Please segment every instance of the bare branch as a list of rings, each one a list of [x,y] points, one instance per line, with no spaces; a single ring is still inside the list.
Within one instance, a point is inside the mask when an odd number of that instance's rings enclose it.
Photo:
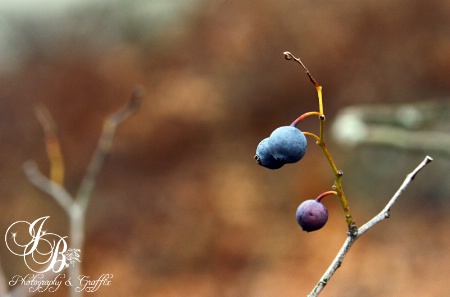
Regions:
[[[67,213],[69,213],[74,201],[72,197],[66,190],[66,189],[59,184],[49,179],[40,172],[37,165],[34,161],[27,161],[23,166],[26,175],[30,182],[34,184],[38,188],[44,192],[52,196]]]
[[[140,106],[144,92],[142,87],[136,87],[132,94],[131,98],[128,104],[112,115],[104,122],[102,133],[100,137],[98,145],[88,166],[87,171],[82,181],[78,192],[76,196],[76,199],[84,209],[87,206],[90,196],[96,181],[96,179],[111,148],[112,141],[116,131],[116,127],[137,111]]]
[[[5,275],[3,270],[2,267],[1,262],[0,264],[0,296],[6,296],[8,290],[7,289],[7,283]]]
[[[50,164],[50,179],[55,182],[62,185],[64,180],[64,164],[60,146],[59,140],[56,133],[56,125],[50,113],[44,105],[40,105],[35,108],[35,113],[38,120],[43,128],[45,136],[45,143],[48,157]]]
[[[390,214],[390,209],[394,204],[406,188],[414,179],[418,172],[424,168],[428,164],[434,160],[431,157],[427,156],[410,174],[409,173],[403,183],[381,212],[365,224],[359,228],[358,232],[357,237],[359,237],[371,228],[386,218],[389,218]]]
[[[402,184],[397,191],[390,200],[382,211],[358,229],[356,236],[349,234],[346,240],[338,253],[333,261],[310,294],[309,293],[308,297],[315,297],[319,295],[330,279],[336,271],[341,265],[344,259],[354,242],[359,238],[367,231],[386,218],[389,218],[390,209],[410,183],[414,180],[415,176],[428,164],[433,160],[430,156],[426,156],[424,160],[408,175]]]
[[[450,136],[445,130],[448,120],[450,112],[450,105],[447,101],[439,102],[428,101],[424,102],[401,104],[381,104],[366,106],[352,106],[344,108],[340,110],[332,127],[335,139],[340,145],[348,147],[354,147],[360,145],[379,145],[395,147],[404,150],[423,151],[439,153],[447,157],[450,156]]]

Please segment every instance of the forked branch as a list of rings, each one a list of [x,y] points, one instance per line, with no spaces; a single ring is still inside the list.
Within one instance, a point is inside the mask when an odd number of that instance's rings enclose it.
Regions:
[[[111,149],[112,142],[117,128],[120,124],[132,115],[139,109],[144,92],[141,87],[136,87],[132,94],[130,101],[122,108],[108,117],[103,124],[103,129],[97,147],[89,164],[78,191],[76,195],[72,196],[63,186],[64,170],[63,160],[59,145],[59,141],[56,135],[56,130],[55,125],[48,111],[43,106],[36,110],[36,114],[43,128],[45,136],[48,157],[50,162],[50,177],[47,177],[39,171],[37,164],[33,161],[29,161],[24,164],[24,170],[29,181],[38,188],[52,197],[61,207],[65,212],[69,218],[70,232],[69,230],[70,246],[74,248],[81,248],[84,244],[84,226],[86,210],[99,173],[104,164],[105,160]],[[77,279],[81,272],[79,265],[68,267],[69,278],[73,279]],[[82,293],[72,289],[70,293],[72,297],[81,296]],[[22,287],[19,287],[9,293],[13,295]]]
[[[341,265],[344,259],[354,242],[370,229],[383,220],[390,217],[390,211],[391,207],[395,204],[399,197],[414,179],[419,172],[428,164],[433,160],[430,156],[426,156],[424,160],[409,174],[407,176],[402,184],[397,191],[389,201],[381,212],[375,216],[365,224],[358,229],[356,236],[349,235],[344,243],[342,247],[329,267],[321,278],[308,297],[314,297],[319,295],[335,272]]]

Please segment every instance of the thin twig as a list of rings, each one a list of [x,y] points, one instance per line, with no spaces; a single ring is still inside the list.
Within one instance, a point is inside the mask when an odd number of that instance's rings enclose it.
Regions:
[[[450,137],[449,133],[442,129],[446,124],[450,115],[450,102],[446,101],[435,102],[427,100],[422,102],[399,104],[380,104],[365,106],[352,106],[341,109],[338,113],[332,127],[335,140],[341,145],[352,148],[359,145],[375,145],[388,146],[411,151],[423,151],[436,153],[448,158],[450,155]]]
[[[428,156],[417,166],[417,168],[409,174],[407,176],[403,183],[381,212],[365,224],[358,229],[358,233],[357,237],[359,237],[371,228],[386,218],[389,218],[390,214],[390,209],[394,204],[406,188],[414,179],[418,172],[424,168],[428,164],[434,160]]]
[[[117,126],[137,111],[140,106],[144,92],[141,87],[136,87],[128,104],[112,115],[104,122],[102,133],[100,137],[98,145],[88,166],[87,171],[82,181],[76,196],[76,200],[80,203],[83,208],[87,208],[88,201],[96,181],[98,175],[110,150]]]
[[[84,231],[85,213],[98,175],[104,164],[106,158],[110,151],[117,126],[137,111],[140,105],[144,92],[141,87],[136,87],[132,94],[131,99],[128,104],[105,120],[100,138],[97,147],[89,164],[87,169],[75,198],[77,208],[68,214],[70,219],[71,246],[74,248],[82,248],[84,244]],[[76,279],[81,273],[79,265],[75,265],[69,268],[69,278]],[[74,290],[70,291],[72,297],[81,296],[81,292],[77,292]]]
[[[430,156],[426,156],[424,160],[409,174],[408,174],[406,178],[395,194],[393,196],[386,205],[384,209],[378,214],[358,229],[356,236],[349,235],[344,243],[342,247],[329,267],[319,281],[308,297],[313,297],[318,296],[335,272],[341,266],[342,262],[350,249],[354,242],[359,238],[367,231],[383,220],[390,217],[390,209],[394,204],[403,192],[414,179],[417,174],[428,164],[433,160]]]
[[[320,87],[320,86],[310,73],[310,72],[303,63],[300,58],[295,57],[293,54],[287,51],[286,51],[282,54],[284,54],[286,60],[293,60],[300,64],[303,68],[304,69],[312,84],[316,87]]]
[[[6,278],[4,272],[2,268],[1,261],[0,263],[0,296],[6,296],[8,290],[7,289],[7,283]]]
[[[45,142],[47,153],[48,158],[50,163],[50,179],[55,182],[62,185],[64,180],[64,164],[60,146],[59,139],[56,133],[56,125],[50,113],[47,108],[43,105],[38,105],[35,109],[35,114],[43,129],[45,137]]]
[[[42,174],[39,170],[36,163],[33,161],[27,161],[23,166],[24,171],[27,177],[31,183],[44,192],[48,194],[55,199],[56,202],[68,213],[69,213],[73,204],[74,199],[67,191],[64,187],[57,183],[51,180]]]

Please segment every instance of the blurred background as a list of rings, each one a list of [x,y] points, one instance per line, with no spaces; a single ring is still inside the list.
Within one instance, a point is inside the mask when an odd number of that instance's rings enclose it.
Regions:
[[[428,154],[436,160],[421,172],[391,211],[391,218],[376,226],[357,242],[321,296],[443,296],[450,294],[449,179],[450,157],[448,147],[432,145],[436,141],[449,138],[450,4],[444,0],[409,1],[209,0],[62,1],[2,0],[0,6],[0,228],[2,236],[12,222],[48,216],[47,229],[61,235],[68,235],[68,219],[54,200],[34,187],[26,178],[22,168],[26,160],[35,160],[46,175],[49,169],[42,129],[33,111],[38,104],[45,104],[56,122],[66,168],[65,187],[75,195],[98,140],[104,119],[125,104],[137,83],[147,90],[141,109],[119,127],[111,152],[98,179],[86,219],[86,243],[81,252],[83,273],[97,279],[103,273],[113,274],[112,284],[86,296],[294,297],[308,295],[346,239],[346,225],[339,201],[331,196],[323,200],[329,211],[329,221],[322,231],[303,233],[295,220],[295,210],[303,200],[315,198],[333,185],[333,174],[319,149],[310,138],[307,153],[301,162],[273,171],[257,166],[253,158],[257,144],[279,126],[289,124],[301,114],[318,109],[316,91],[299,65],[285,60],[282,53],[288,51],[301,58],[324,90],[327,145],[339,168],[344,171],[344,186],[354,218],[360,226],[380,211],[405,178]],[[383,128],[408,130],[397,142],[406,146],[361,142],[350,145],[339,136],[344,125],[331,129],[342,111],[351,106],[372,111],[383,105]],[[6,279],[28,273],[22,259],[15,257],[0,243],[0,261]],[[406,126],[389,119],[390,111],[407,103],[422,120]],[[300,124],[300,130],[318,133],[318,120],[310,117]],[[435,106],[424,120],[415,106]],[[35,296],[68,296],[65,287],[54,293],[42,293]],[[400,118],[410,119],[410,112]]]

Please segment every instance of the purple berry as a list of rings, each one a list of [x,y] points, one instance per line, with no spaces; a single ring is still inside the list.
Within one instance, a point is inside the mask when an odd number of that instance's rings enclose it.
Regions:
[[[257,146],[255,158],[257,163],[260,165],[270,169],[277,169],[281,168],[284,164],[284,162],[281,162],[273,158],[273,157],[270,153],[268,147],[268,138],[264,138]]]
[[[306,138],[302,132],[298,128],[291,126],[283,126],[274,130],[271,134],[267,142],[269,151],[273,158],[283,163],[294,163],[300,160],[304,155],[306,151],[307,146],[307,142]]]
[[[297,210],[296,215],[297,222],[301,226],[303,230],[309,232],[317,230],[322,228],[326,223],[328,219],[328,213],[327,209],[324,204],[315,200],[307,200],[300,204]]]

